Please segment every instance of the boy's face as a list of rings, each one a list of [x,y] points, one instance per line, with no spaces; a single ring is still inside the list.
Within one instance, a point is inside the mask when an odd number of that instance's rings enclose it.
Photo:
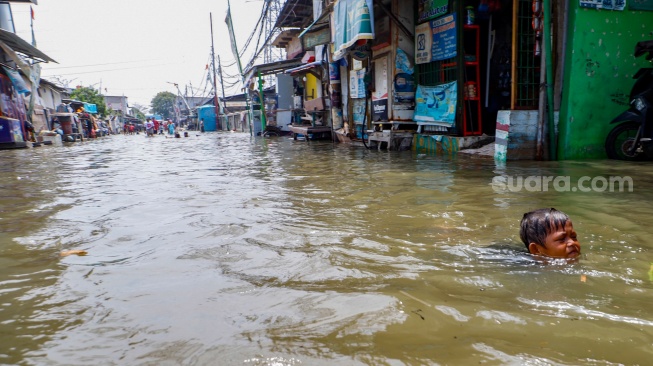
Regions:
[[[556,258],[577,258],[581,255],[580,245],[577,239],[577,235],[573,228],[572,220],[567,220],[565,227],[558,227],[553,230],[546,236],[544,245],[533,243],[529,243],[529,250],[531,254],[541,255]]]

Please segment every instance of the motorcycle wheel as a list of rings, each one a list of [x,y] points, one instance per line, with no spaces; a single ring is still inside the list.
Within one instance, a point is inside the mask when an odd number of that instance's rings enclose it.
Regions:
[[[633,153],[629,153],[629,150],[632,146],[640,126],[637,122],[625,122],[615,127],[608,135],[606,139],[605,147],[608,158],[613,159],[631,161],[643,160],[644,155],[640,148]]]

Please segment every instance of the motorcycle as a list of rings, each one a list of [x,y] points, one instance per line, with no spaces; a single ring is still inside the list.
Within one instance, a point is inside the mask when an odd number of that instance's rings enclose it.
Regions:
[[[647,67],[639,70],[633,77],[636,81],[630,92],[630,107],[610,122],[612,124],[619,124],[611,130],[606,139],[605,147],[608,158],[613,159],[634,161],[636,160],[653,159],[653,67]],[[653,40],[637,42],[634,54],[636,58],[646,54],[646,60],[653,63]]]

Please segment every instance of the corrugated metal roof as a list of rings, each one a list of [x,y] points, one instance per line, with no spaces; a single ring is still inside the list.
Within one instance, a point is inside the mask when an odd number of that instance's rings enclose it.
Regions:
[[[0,28],[0,41],[4,42],[8,46],[15,51],[23,54],[31,58],[44,62],[57,62],[51,58],[27,42],[17,35],[13,33]]]
[[[313,22],[313,0],[287,0],[279,14],[275,26],[277,28],[304,28]]]

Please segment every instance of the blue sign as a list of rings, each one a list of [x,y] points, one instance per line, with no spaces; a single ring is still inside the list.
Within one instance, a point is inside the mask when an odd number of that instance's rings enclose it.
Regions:
[[[414,120],[421,122],[433,122],[433,124],[441,125],[447,127],[452,127],[455,121],[457,98],[457,81],[433,86],[426,86],[418,85],[415,97],[416,104],[415,111]]]
[[[457,54],[456,18],[456,17],[456,13],[452,14],[430,22],[433,36],[431,56],[432,56],[432,61],[442,60],[455,57]]]

